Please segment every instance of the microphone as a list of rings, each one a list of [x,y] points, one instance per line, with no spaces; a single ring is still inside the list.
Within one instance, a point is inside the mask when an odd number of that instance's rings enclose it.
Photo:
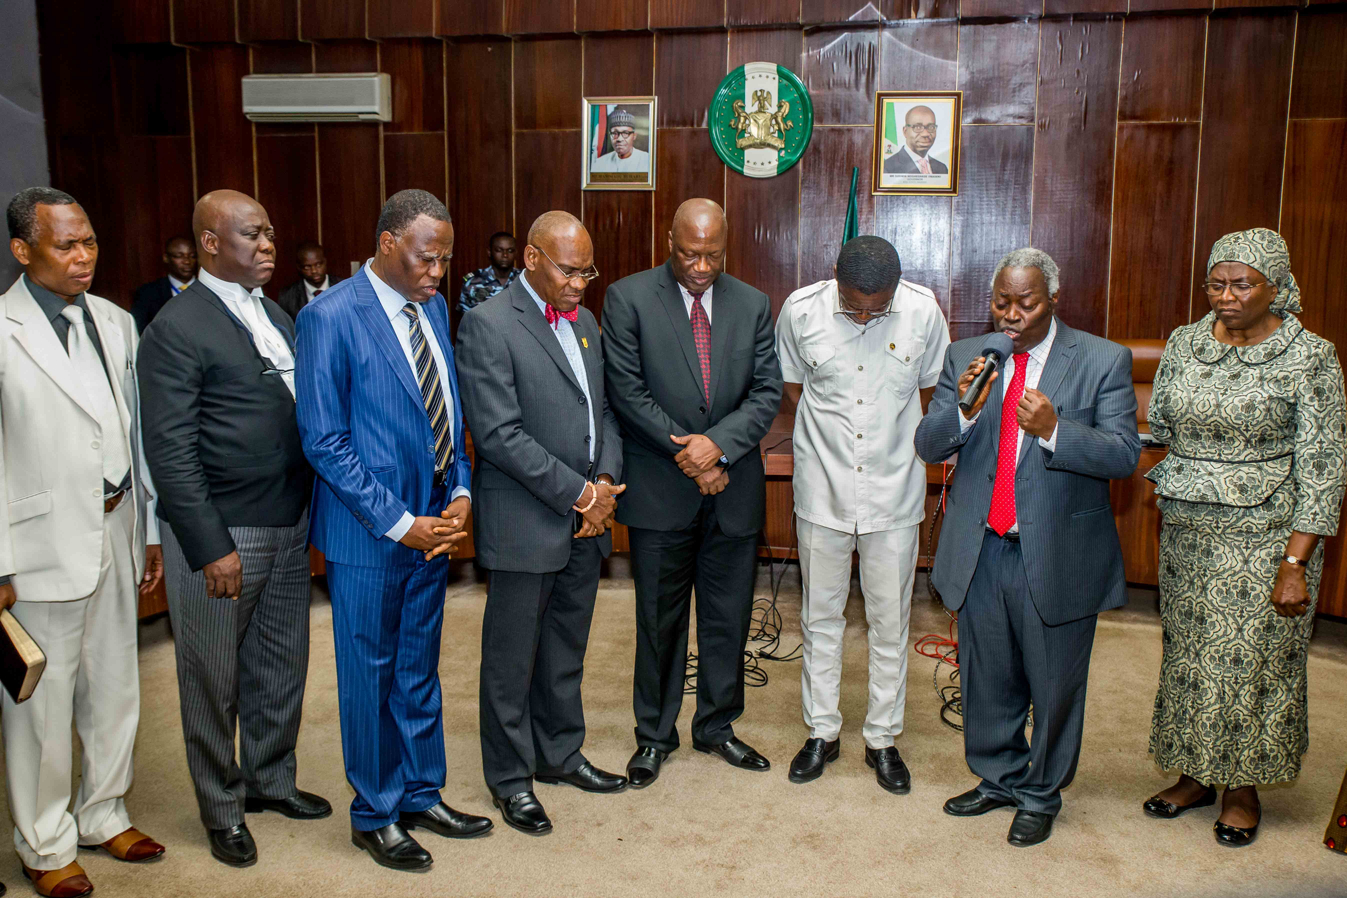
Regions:
[[[1014,348],[1012,339],[1003,333],[995,332],[987,335],[981,354],[985,359],[985,363],[980,373],[976,375],[967,390],[959,401],[959,406],[962,411],[970,413],[988,382],[1005,358],[1013,354]]]

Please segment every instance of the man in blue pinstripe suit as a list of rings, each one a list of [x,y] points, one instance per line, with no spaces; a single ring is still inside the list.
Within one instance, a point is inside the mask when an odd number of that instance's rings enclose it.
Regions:
[[[491,829],[490,819],[459,813],[440,800],[446,774],[438,664],[449,553],[465,535],[470,478],[445,300],[436,290],[452,256],[453,230],[447,208],[426,191],[404,190],[389,198],[376,227],[377,252],[361,271],[305,307],[299,316],[296,377],[298,422],[304,450],[318,476],[311,514],[311,540],[325,554],[333,614],[342,738],[348,779],[356,793],[351,809],[353,843],[386,867],[411,870],[428,868],[433,858],[406,831],[416,826],[455,839],[479,835]]]
[[[966,759],[980,785],[945,802],[946,813],[974,817],[1005,806],[1017,809],[1006,839],[1014,846],[1030,846],[1047,840],[1062,803],[1060,791],[1074,778],[1081,746],[1088,671],[1097,615],[1127,601],[1122,552],[1110,504],[1109,481],[1131,475],[1140,453],[1130,352],[1123,346],[1067,326],[1055,317],[1059,288],[1059,268],[1047,253],[1027,247],[1005,255],[994,270],[990,313],[996,328],[1015,348],[966,412],[958,403],[985,364],[984,336],[950,344],[939,382],[915,436],[916,450],[928,464],[959,454],[930,579],[947,607],[959,613],[959,649]],[[1024,735],[1031,704],[1033,716],[1032,743]]]

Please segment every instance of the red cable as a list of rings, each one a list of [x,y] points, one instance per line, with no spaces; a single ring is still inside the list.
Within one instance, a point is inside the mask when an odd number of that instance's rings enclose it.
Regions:
[[[957,659],[958,643],[955,634],[955,626],[958,618],[951,618],[948,637],[932,634],[925,635],[917,639],[914,648],[922,656],[947,663],[956,668],[959,666]]]

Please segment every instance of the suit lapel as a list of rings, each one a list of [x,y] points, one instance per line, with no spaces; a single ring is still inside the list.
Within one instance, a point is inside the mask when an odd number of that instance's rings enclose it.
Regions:
[[[356,304],[357,314],[364,323],[373,341],[393,370],[396,377],[419,408],[424,409],[424,402],[418,385],[412,376],[411,369],[387,315],[363,269],[355,276]]]
[[[13,332],[15,339],[41,369],[82,409],[97,421],[97,415],[78,378],[67,352],[61,345],[51,324],[20,278],[6,296],[6,315],[19,326]]]
[[[728,296],[728,291],[724,291],[721,285],[726,283],[717,278],[716,287],[712,289],[712,301],[714,308],[714,319],[711,329],[711,351],[710,368],[711,374],[710,395],[713,403],[719,395],[718,387],[722,371],[728,360],[729,343],[736,321],[736,305]]]
[[[553,329],[526,288],[518,280],[508,288],[513,306],[519,313],[520,322],[538,342],[563,374],[577,389],[581,387]]]
[[[129,408],[124,395],[121,374],[128,366],[125,336],[120,326],[96,303],[86,295],[86,306],[89,311],[89,317],[98,332],[104,355],[106,368],[110,385],[123,425],[131,419]]]
[[[699,358],[697,354],[686,305],[669,263],[667,261],[662,269],[659,280],[659,297],[667,314],[699,393],[705,393]],[[716,330],[713,326],[712,330],[714,343]],[[712,378],[714,383],[714,364]]]
[[[1037,387],[1055,406],[1055,397],[1075,356],[1077,347],[1074,331],[1058,320],[1057,331]],[[1030,444],[1035,443],[1038,439],[1026,434],[1018,460],[1019,465],[1023,463],[1028,454]]]

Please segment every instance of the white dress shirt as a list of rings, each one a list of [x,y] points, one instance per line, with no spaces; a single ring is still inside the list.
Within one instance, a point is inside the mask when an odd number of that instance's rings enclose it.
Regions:
[[[793,431],[795,513],[799,518],[824,528],[862,535],[917,525],[925,516],[926,466],[915,453],[914,436],[922,415],[919,391],[937,384],[949,340],[947,324],[931,290],[901,280],[889,315],[859,326],[842,313],[835,279],[800,289],[788,297],[777,320],[777,348],[785,382],[804,384]]]
[[[713,315],[712,306],[714,287],[714,283],[701,295],[701,301],[707,317],[708,324],[713,323]],[[689,319],[691,319],[694,299],[691,293],[680,282],[679,287]]]
[[[320,287],[315,287],[306,279],[302,279],[306,295],[306,301],[312,301],[318,292],[328,290],[330,283],[330,278],[326,276]]]
[[[411,321],[402,309],[409,301],[372,272],[371,259],[366,262],[364,270],[389,321],[416,382],[417,376],[410,335]],[[456,410],[449,381],[447,362],[428,315],[420,314],[418,319],[436,368],[445,405],[446,418],[450,428],[450,438],[452,441]],[[414,516],[407,510],[403,515],[384,535],[391,540],[400,541],[414,523]],[[463,496],[470,496],[470,491],[461,485],[452,492],[451,501]],[[456,448],[451,445],[450,466],[455,463]]]
[[[1036,389],[1039,382],[1057,332],[1057,324],[1054,316],[1046,337],[1028,352],[1029,357],[1026,369],[1025,390]],[[1015,375],[1015,362],[1013,354],[1001,369],[998,379],[1008,387]],[[1038,442],[1041,447],[1050,452],[1055,452],[1057,427],[1047,439],[1039,438]],[[967,419],[959,413],[961,433],[967,432],[981,416],[981,410],[971,419]],[[1021,427],[1017,433],[1016,458],[1018,459],[1022,451],[1025,432]],[[1012,526],[1008,532],[1018,532],[1018,522]]]
[[[294,398],[295,392],[294,374],[295,362],[293,352],[286,338],[267,314],[262,303],[263,295],[259,287],[249,292],[239,284],[224,281],[202,268],[199,272],[200,282],[223,301],[228,309],[242,322],[251,335],[257,351],[280,375]]]
[[[195,278],[191,278],[184,282],[170,274],[168,277],[175,296],[195,281]]]

